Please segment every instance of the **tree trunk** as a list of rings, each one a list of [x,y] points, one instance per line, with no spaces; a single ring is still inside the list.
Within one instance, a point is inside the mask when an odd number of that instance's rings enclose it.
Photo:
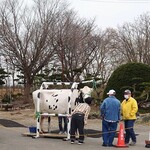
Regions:
[[[30,103],[32,98],[31,99],[30,90],[32,86],[33,85],[29,82],[28,81],[25,85],[24,90],[24,100],[23,101],[26,105],[26,103]]]

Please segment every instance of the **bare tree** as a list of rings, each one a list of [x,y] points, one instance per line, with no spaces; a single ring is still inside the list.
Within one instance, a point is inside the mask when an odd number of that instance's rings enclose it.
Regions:
[[[42,0],[44,1],[36,0],[34,1],[35,3],[34,7],[30,9],[26,6],[19,2],[21,1],[13,0],[7,0],[2,3],[0,9],[0,38],[1,54],[8,57],[10,62],[17,68],[21,70],[24,76],[25,82],[25,98],[24,102],[29,102],[30,98],[29,95],[33,80],[36,73],[40,71],[53,57],[55,49],[55,45],[51,43],[53,43],[53,33],[54,35],[53,27],[57,22],[60,15],[62,11],[66,9],[65,7],[61,5],[60,1],[54,1]]]
[[[117,37],[118,39],[117,31],[111,28],[108,28],[108,29],[101,31],[102,30],[97,31],[97,33],[94,38],[93,41],[95,43],[96,47],[96,53],[93,61],[87,66],[86,71],[87,73],[92,75],[94,77],[98,77],[102,79],[103,83],[106,83],[108,80],[112,72],[117,67],[122,63],[122,58],[118,52],[117,49]]]
[[[135,23],[127,23],[122,26],[118,28],[119,39],[118,43],[120,43],[120,51],[124,57],[124,59],[128,62],[139,62],[144,63],[150,65],[150,28],[150,15],[149,13],[145,13],[145,14],[139,16],[134,22]]]
[[[57,52],[57,57],[61,65],[62,73],[62,78],[64,81],[66,77],[69,81],[73,81],[76,80],[79,73],[83,72],[84,68],[91,62],[94,57],[95,46],[93,43],[93,38],[92,34],[94,27],[94,21],[87,21],[83,19],[77,18],[75,13],[71,10],[66,12],[60,20],[56,27],[56,42],[57,47],[56,54]]]

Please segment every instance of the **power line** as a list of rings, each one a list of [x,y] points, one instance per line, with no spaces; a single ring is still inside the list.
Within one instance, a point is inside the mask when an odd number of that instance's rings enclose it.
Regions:
[[[80,0],[83,1],[95,2],[104,3],[150,3],[150,0]]]

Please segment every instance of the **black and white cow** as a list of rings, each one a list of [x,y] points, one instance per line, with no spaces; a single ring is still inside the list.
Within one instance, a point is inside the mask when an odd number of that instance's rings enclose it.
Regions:
[[[79,90],[78,91],[77,87],[72,89],[40,89],[33,92],[32,94],[35,107],[35,112],[40,112],[40,114],[45,113],[46,113],[53,114],[51,113],[58,114],[68,114],[70,110],[73,111],[73,110],[80,102],[84,102],[84,99],[88,98],[86,97],[91,97],[91,88],[90,88],[87,86]],[[38,97],[40,99],[39,104],[39,110],[37,110],[37,101]],[[41,130],[42,132],[43,124],[42,126],[43,120],[41,117],[41,122],[40,127],[41,125]]]

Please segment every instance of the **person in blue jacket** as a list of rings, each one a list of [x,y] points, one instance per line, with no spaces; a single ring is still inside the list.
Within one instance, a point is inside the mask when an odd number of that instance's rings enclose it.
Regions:
[[[100,113],[102,121],[102,136],[103,142],[102,146],[110,146],[108,147],[114,146],[113,143],[114,138],[116,133],[117,126],[120,119],[120,110],[121,106],[120,102],[115,96],[116,93],[113,89],[111,90],[107,93],[108,97],[105,99],[104,100],[100,106]]]

